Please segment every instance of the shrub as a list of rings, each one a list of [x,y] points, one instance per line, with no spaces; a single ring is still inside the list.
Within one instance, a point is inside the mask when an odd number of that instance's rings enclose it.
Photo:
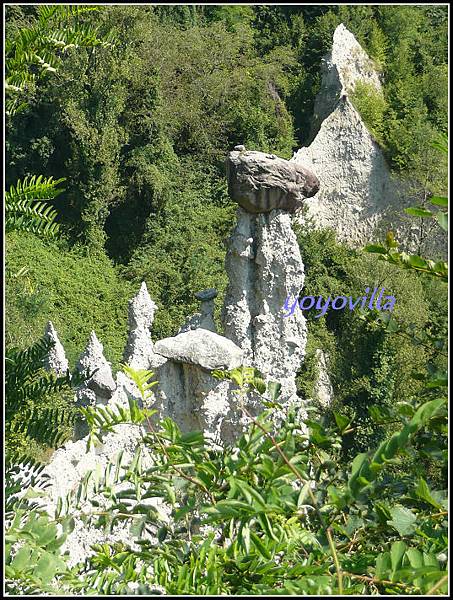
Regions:
[[[78,357],[85,347],[91,331],[94,330],[103,344],[106,358],[116,367],[121,358],[127,337],[127,311],[128,301],[138,290],[127,281],[121,280],[111,262],[103,253],[91,255],[81,248],[67,249],[63,243],[47,243],[32,234],[14,232],[7,235],[6,322],[6,343],[23,349],[42,336],[47,321],[51,320],[54,324],[64,347],[70,364],[74,365]],[[24,267],[27,272],[19,273]]]

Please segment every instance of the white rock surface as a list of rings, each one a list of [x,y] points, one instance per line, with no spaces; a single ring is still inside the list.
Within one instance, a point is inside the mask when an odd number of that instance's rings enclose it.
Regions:
[[[333,400],[333,388],[328,371],[328,360],[325,354],[321,349],[317,349],[315,354],[317,359],[318,367],[318,376],[314,388],[315,397],[323,408],[328,408],[331,404]]]
[[[52,322],[50,320],[46,325],[44,337],[54,342],[54,346],[50,351],[45,361],[45,368],[50,371],[53,371],[55,374],[60,376],[65,375],[69,367],[68,361],[67,361],[64,348],[60,341]]]
[[[292,161],[299,165],[313,170],[320,182],[319,193],[304,201],[304,208],[296,213],[295,220],[318,229],[330,228],[336,232],[338,240],[355,247],[383,240],[387,231],[392,230],[397,240],[405,240],[400,249],[437,258],[446,256],[445,237],[433,221],[424,225],[425,233],[420,227],[420,220],[415,220],[404,213],[404,208],[419,203],[409,182],[403,181],[392,174],[380,147],[373,138],[349,98],[358,81],[374,86],[378,94],[382,92],[379,77],[371,61],[352,34],[343,25],[339,25],[334,33],[332,50],[325,58],[322,64],[322,79],[321,88],[315,102],[312,141],[308,147],[303,147],[293,155]],[[426,228],[432,229],[432,235],[426,235]]]
[[[176,362],[187,363],[197,365],[207,370],[218,369],[232,369],[241,365],[242,358],[242,351],[232,341],[213,332],[201,328],[197,328],[178,335],[160,340],[155,345],[155,352]]]
[[[333,112],[342,96],[349,96],[353,92],[358,81],[371,86],[379,93],[383,93],[381,83],[374,63],[362,48],[354,35],[341,23],[334,32],[331,52],[324,57],[321,62],[321,74],[322,80],[321,89],[315,100],[312,128],[312,138],[316,134],[323,120]]]
[[[281,402],[300,403],[296,393],[295,375],[304,357],[307,331],[302,311],[297,311],[289,318],[284,318],[282,309],[288,296],[297,298],[304,282],[304,269],[295,234],[292,229],[290,215],[284,211],[276,210],[268,214],[252,215],[239,208],[236,227],[230,239],[226,260],[226,269],[229,275],[229,283],[225,298],[222,317],[225,335],[244,350],[244,364],[258,368],[268,380],[275,380],[282,384]]]
[[[320,191],[313,197],[304,201],[305,206],[302,214],[296,217],[300,223],[311,219],[316,229],[329,228],[336,230],[338,240],[358,247],[374,240],[376,232],[393,226],[403,209],[402,185],[392,175],[380,148],[367,129],[360,116],[346,96],[338,104],[336,108],[323,122],[317,136],[309,147],[303,147],[294,155],[293,160],[313,169],[319,176],[321,183]]]
[[[147,289],[146,283],[142,282],[140,289],[136,296],[129,302],[128,315],[128,341],[124,353],[124,362],[135,369],[151,369],[163,363],[163,358],[155,354],[150,332],[157,306],[153,301],[150,296]]]
[[[86,389],[91,390],[95,395],[97,400],[105,403],[113,394],[116,388],[116,384],[112,374],[111,367],[103,355],[103,346],[93,330],[90,336],[87,346],[85,350],[80,357],[76,368],[81,372],[92,372],[96,369],[98,369],[96,373],[82,385],[77,394],[78,398],[86,397]]]
[[[87,451],[86,439],[67,443],[55,452],[50,463],[44,468],[44,473],[49,476],[50,485],[46,497],[38,499],[40,503],[52,517],[56,509],[58,498],[64,498],[75,494],[83,479],[89,472],[93,472],[89,480],[87,497],[100,503],[98,507],[93,507],[89,500],[83,500],[78,508],[70,509],[75,519],[75,528],[62,547],[62,552],[69,553],[69,564],[74,565],[93,553],[92,544],[122,542],[130,546],[131,542],[130,524],[120,523],[114,525],[111,531],[85,525],[84,515],[100,512],[107,504],[106,499],[95,491],[95,481],[105,477],[110,464],[111,475],[109,481],[116,492],[133,487],[129,482],[114,481],[113,474],[117,459],[121,461],[120,473],[124,473],[125,469],[132,459],[144,430],[140,426],[130,425],[120,425],[115,428],[115,432],[106,435],[101,443]],[[140,501],[155,507],[163,519],[168,519],[170,511],[158,497]],[[143,469],[153,465],[149,455],[144,448],[141,457]],[[148,539],[154,537],[147,535]]]

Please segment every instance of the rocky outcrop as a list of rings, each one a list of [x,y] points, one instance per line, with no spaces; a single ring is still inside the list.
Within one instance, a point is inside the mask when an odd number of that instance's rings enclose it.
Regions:
[[[69,368],[64,349],[60,341],[52,322],[50,320],[46,326],[44,336],[45,339],[52,341],[54,345],[49,352],[44,362],[44,365],[46,369],[53,372],[59,376],[65,375]]]
[[[311,130],[311,139],[313,139],[318,131],[322,122],[335,110],[340,99],[351,95],[358,81],[373,87],[377,93],[382,93],[381,83],[375,64],[361,47],[354,35],[341,23],[334,31],[332,49],[321,61],[321,74],[322,82],[321,89],[316,98]]]
[[[319,182],[311,171],[296,163],[291,163],[274,155],[245,150],[235,150],[229,153],[227,164],[229,194],[243,209],[250,213],[268,213],[276,209],[292,212],[301,207],[303,198],[309,197],[315,194],[319,188]]]
[[[296,214],[295,220],[318,229],[330,228],[336,232],[338,240],[356,247],[384,239],[386,231],[393,230],[397,239],[404,242],[401,247],[407,251],[424,254],[434,258],[446,256],[445,235],[433,229],[433,235],[425,235],[420,226],[420,222],[403,213],[403,208],[419,204],[412,186],[392,174],[380,147],[376,142],[351,102],[351,95],[359,81],[372,86],[378,95],[382,93],[380,80],[372,62],[352,34],[343,25],[339,25],[334,33],[332,51],[323,59],[321,88],[315,102],[311,145],[301,148],[291,160],[298,165],[312,170],[320,180],[320,190],[314,196],[304,201],[304,208]],[[432,227],[436,223],[429,223],[424,229]]]
[[[324,120],[316,137],[310,146],[302,148],[295,154],[292,160],[314,170],[318,174],[322,184],[320,191],[315,196],[304,201],[304,211],[296,218],[300,222],[312,222],[316,228],[330,228],[336,231],[338,240],[357,246],[361,246],[373,240],[378,233],[394,226],[395,222],[401,220],[402,205],[404,200],[402,185],[392,175],[380,148],[371,135],[347,96],[343,96],[332,113]]]
[[[94,331],[90,335],[87,347],[80,357],[77,366],[78,371],[89,374],[94,373],[79,389],[76,394],[78,403],[83,405],[87,405],[87,399],[94,400],[105,404],[112,396],[116,389],[116,384],[113,378],[110,364],[108,363],[103,354],[103,346],[98,339]]]
[[[216,333],[216,326],[214,320],[214,301],[217,296],[217,289],[212,288],[195,293],[195,297],[201,301],[200,312],[188,317],[183,326],[178,330],[178,334],[194,329],[202,328]]]
[[[155,351],[165,357],[171,359],[175,362],[192,364],[197,365],[207,370],[220,369],[232,369],[241,365],[242,359],[242,353],[241,349],[228,339],[210,331],[200,328],[176,335],[175,337],[166,338],[157,342],[155,346]]]
[[[288,213],[278,210],[267,214],[253,215],[239,208],[237,215],[237,224],[229,240],[226,261],[226,269],[229,275],[229,281],[224,303],[222,318],[225,336],[234,341],[244,352],[244,364],[258,368],[267,379],[279,381],[282,385],[282,403],[298,402],[296,395],[295,374],[303,359],[306,341],[306,326],[302,311],[296,311],[290,319],[282,318],[284,302],[288,296],[297,297],[302,289],[304,280],[304,269],[296,238],[291,226],[291,219]]]
[[[112,492],[118,493],[131,488],[130,482],[121,480],[136,452],[138,444],[144,433],[142,427],[129,425],[117,425],[114,432],[104,436],[102,443],[87,449],[86,439],[67,443],[55,452],[49,465],[45,466],[44,473],[48,478],[49,485],[46,496],[38,501],[51,516],[56,511],[58,499],[68,498],[75,525],[74,529],[68,536],[61,550],[69,553],[69,564],[73,565],[84,560],[93,553],[92,545],[98,543],[110,543],[121,542],[129,545],[134,536],[130,532],[131,524],[116,523],[110,531],[87,525],[85,514],[89,514],[94,510],[90,500],[98,503],[97,512],[109,503],[105,497],[96,491],[97,483],[106,478]],[[154,508],[164,520],[168,519],[171,511],[159,498],[146,498],[139,502]],[[85,493],[75,509],[74,497],[83,481],[87,476]],[[152,460],[144,448],[141,452],[142,467],[146,469],[152,466]],[[143,537],[157,542],[157,536],[145,533]]]
[[[128,340],[123,356],[124,362],[133,368],[138,369],[151,369],[165,362],[161,357],[155,354],[150,332],[157,306],[153,301],[150,296],[147,289],[146,283],[142,282],[140,289],[136,296],[129,302],[128,313]]]
[[[329,376],[328,369],[327,358],[325,354],[321,349],[317,349],[315,354],[316,354],[318,374],[314,387],[314,395],[316,400],[318,401],[322,408],[327,409],[332,404],[333,398],[333,387]]]
[[[202,304],[198,326],[153,344],[150,333],[156,307],[143,283],[138,293],[129,304],[129,336],[124,356],[131,368],[153,370],[158,385],[149,401],[152,408],[157,408],[160,417],[172,417],[183,431],[202,430],[211,446],[233,443],[247,426],[249,417],[238,408],[237,385],[229,381],[216,379],[212,374],[213,369],[232,369],[243,364],[258,368],[266,380],[280,381],[282,409],[275,418],[284,418],[286,407],[300,404],[296,391],[295,377],[304,355],[306,336],[305,318],[300,310],[290,318],[283,318],[282,308],[288,296],[297,297],[303,286],[304,270],[289,212],[302,193],[311,193],[316,187],[315,180],[307,170],[303,170],[304,180],[298,180],[300,171],[282,159],[271,158],[270,162],[280,165],[276,179],[268,172],[262,183],[270,191],[267,197],[276,199],[289,210],[276,209],[268,211],[269,203],[261,204],[259,176],[254,183],[257,187],[256,202],[251,214],[238,207],[238,223],[229,241],[226,265],[229,281],[223,312],[224,337],[201,325],[213,325],[215,290],[205,290],[197,295]],[[55,453],[45,471],[51,480],[50,497],[46,500],[49,513],[55,508],[58,497],[75,491],[87,473],[93,471],[88,492],[98,503],[101,510],[106,501],[97,492],[93,482],[97,475],[112,472],[122,451],[125,465],[131,458],[145,429],[132,425],[122,425],[87,452],[85,439],[69,442]],[[130,396],[142,402],[136,386],[125,373],[120,372],[114,382],[110,367],[103,355],[103,347],[93,332],[77,366],[80,371],[97,371],[75,392],[78,405],[104,403],[126,407]],[[92,544],[119,541],[128,542],[131,536],[127,528],[118,524],[110,533],[84,525],[82,517],[76,516],[76,527],[65,543],[74,563],[90,554]],[[248,412],[256,416],[262,409],[261,397],[253,395],[245,399]],[[169,510],[154,498],[148,498],[150,503],[168,518]],[[286,189],[278,180],[286,170],[294,175]],[[112,490],[121,491],[126,484],[119,480],[112,483]],[[75,440],[88,432],[80,425],[76,431]],[[151,465],[150,456],[143,456],[144,468]],[[229,175],[234,189],[236,175]]]

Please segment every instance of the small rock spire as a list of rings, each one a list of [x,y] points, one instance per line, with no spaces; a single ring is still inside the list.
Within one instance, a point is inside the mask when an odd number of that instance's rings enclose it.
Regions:
[[[59,376],[65,375],[69,367],[68,361],[67,361],[64,348],[60,341],[56,331],[52,322],[48,321],[45,329],[44,338],[54,342],[54,346],[49,352],[44,362],[46,370],[52,371]]]
[[[81,386],[77,392],[77,400],[88,397],[92,400],[94,395],[87,393],[89,390],[95,394],[96,401],[105,402],[111,397],[116,389],[116,384],[113,378],[111,367],[103,355],[103,346],[97,337],[94,331],[92,331],[87,345],[85,350],[80,357],[76,368],[81,372],[91,372],[97,369],[96,373]]]
[[[136,369],[149,369],[157,366],[163,362],[162,358],[154,353],[150,332],[157,306],[153,301],[150,296],[147,289],[146,283],[142,282],[140,289],[136,296],[129,301],[128,316],[128,322],[129,326],[128,339],[123,357],[125,363]]]

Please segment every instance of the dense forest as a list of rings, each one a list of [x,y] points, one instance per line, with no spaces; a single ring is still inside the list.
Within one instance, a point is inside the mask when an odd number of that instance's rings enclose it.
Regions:
[[[312,139],[313,104],[320,87],[320,60],[330,50],[334,29],[343,22],[374,61],[383,83],[383,99],[358,88],[354,103],[395,173],[411,182],[424,205],[431,196],[442,209],[446,204],[447,175],[445,137],[448,127],[448,13],[446,5],[334,5],[139,5],[117,6],[9,5],[6,10],[6,204],[5,345],[11,373],[7,376],[6,449],[10,453],[7,546],[8,592],[134,593],[205,594],[395,594],[446,593],[446,499],[447,475],[446,448],[447,286],[444,272],[423,273],[415,261],[398,265],[390,238],[382,242],[390,253],[379,261],[375,253],[338,243],[332,231],[296,230],[306,272],[305,295],[354,294],[373,281],[383,281],[399,301],[387,323],[379,315],[329,311],[323,320],[307,315],[309,332],[306,358],[298,376],[300,397],[311,398],[317,377],[316,349],[327,353],[335,405],[310,417],[308,439],[297,440],[291,418],[275,439],[269,432],[264,414],[241,439],[240,457],[208,451],[199,435],[189,439],[166,421],[159,436],[148,435],[160,473],[142,474],[131,467],[127,476],[138,491],[152,484],[176,508],[173,530],[158,525],[159,551],[143,543],[140,550],[100,546],[91,561],[68,570],[59,554],[61,530],[70,531],[70,516],[51,523],[28,501],[16,500],[17,452],[36,471],[70,435],[75,414],[70,377],[51,382],[40,370],[47,348],[40,343],[46,322],[53,321],[73,369],[94,328],[116,373],[127,337],[127,304],[144,280],[157,307],[152,339],[174,335],[186,317],[199,309],[194,294],[204,288],[217,288],[216,319],[220,314],[226,285],[224,241],[235,223],[236,204],[229,198],[225,174],[225,155],[237,144],[287,158]],[[49,408],[58,412],[51,440],[44,430]],[[108,431],[115,419],[104,415],[95,424]],[[171,469],[171,463],[190,466],[185,477]],[[111,511],[128,512],[115,496]],[[138,421],[148,416],[138,407],[130,416]],[[242,378],[244,394],[255,384]],[[306,481],[316,471],[314,492]],[[214,528],[222,530],[221,541],[214,542]],[[183,536],[196,520],[193,537]],[[88,408],[84,416],[96,427]]]

